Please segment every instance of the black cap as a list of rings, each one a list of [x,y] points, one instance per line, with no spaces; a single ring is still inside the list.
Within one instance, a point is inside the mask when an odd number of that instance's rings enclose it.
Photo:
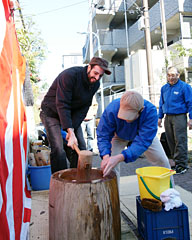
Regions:
[[[93,57],[90,62],[89,65],[97,65],[101,67],[108,76],[109,74],[110,76],[111,72],[108,68],[108,63],[105,59],[97,57]]]

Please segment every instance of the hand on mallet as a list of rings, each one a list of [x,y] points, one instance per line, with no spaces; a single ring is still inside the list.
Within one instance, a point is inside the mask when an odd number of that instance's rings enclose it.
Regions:
[[[67,131],[66,139],[68,143],[67,142],[67,146],[72,147],[70,148],[74,149],[74,145],[77,145],[78,146],[77,138],[76,137],[73,129],[72,128],[68,128]]]

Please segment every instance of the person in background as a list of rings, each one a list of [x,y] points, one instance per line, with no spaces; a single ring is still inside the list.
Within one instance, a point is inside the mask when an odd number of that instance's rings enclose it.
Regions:
[[[97,128],[97,140],[99,152],[102,159],[101,166],[104,178],[110,173],[113,168],[116,172],[118,183],[120,178],[120,162],[125,162],[127,163],[135,161],[140,155],[144,154],[149,162],[156,166],[171,168],[167,157],[157,136],[156,135],[158,127],[158,117],[156,107],[151,102],[144,100],[141,94],[135,91],[129,90],[124,93],[121,98],[113,100],[107,107],[103,113]]]
[[[98,108],[98,104],[96,100],[96,99],[95,95],[93,98],[92,105],[91,105],[87,114],[84,120],[81,125],[82,127],[83,133],[85,137],[86,135],[87,141],[87,150],[94,152],[93,151],[94,145],[95,123],[95,119],[97,112]]]
[[[61,72],[51,85],[41,104],[40,118],[46,130],[47,136],[51,149],[50,157],[51,163],[51,169],[52,173],[67,168],[66,154],[72,168],[77,168],[78,156],[74,149],[74,144],[78,145],[80,150],[85,150],[86,146],[81,127],[81,123],[85,118],[92,101],[93,97],[100,85],[99,81],[103,74],[111,74],[108,68],[108,62],[104,59],[97,57],[93,57],[88,65],[84,67],[72,67]],[[66,139],[68,143],[64,150],[63,141],[61,133],[61,129],[65,130],[67,133]]]
[[[190,85],[180,80],[180,75],[178,69],[173,66],[168,68],[167,73],[167,84],[161,87],[161,92],[159,104],[159,115],[158,126],[162,128],[162,120],[165,114],[164,124],[166,137],[171,154],[171,157],[175,163],[176,174],[181,174],[186,172],[188,167],[188,154],[187,131],[187,125],[189,126],[189,129],[192,129],[192,89]],[[187,113],[189,113],[189,120],[187,124],[187,121]]]

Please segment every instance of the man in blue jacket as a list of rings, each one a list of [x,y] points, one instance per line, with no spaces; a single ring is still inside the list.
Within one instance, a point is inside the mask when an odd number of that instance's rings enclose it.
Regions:
[[[192,127],[192,89],[190,85],[184,82],[179,79],[180,75],[176,67],[169,67],[167,73],[167,79],[168,83],[164,85],[161,89],[161,93],[159,105],[159,118],[158,123],[159,127],[162,127],[162,120],[165,114],[164,128],[165,126],[165,132],[169,148],[170,148],[171,156],[175,163],[175,169],[177,174],[186,173],[188,166],[188,155],[187,132],[187,125],[188,125],[190,130]],[[187,113],[189,113],[189,120],[187,124],[187,122]]]
[[[143,153],[153,165],[170,168],[170,165],[165,153],[159,140],[156,136],[158,125],[158,117],[156,107],[150,102],[146,100],[136,91],[129,90],[125,92],[121,98],[113,100],[106,108],[101,117],[97,130],[97,136],[98,146],[101,158],[102,158],[101,167],[104,177],[110,173],[113,168],[116,172],[118,181],[119,183],[120,171],[120,167],[118,163],[124,161],[127,163],[134,161]]]

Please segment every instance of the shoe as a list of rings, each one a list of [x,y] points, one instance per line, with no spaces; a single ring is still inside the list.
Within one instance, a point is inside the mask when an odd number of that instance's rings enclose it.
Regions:
[[[179,175],[180,174],[184,174],[187,170],[188,169],[181,166],[176,166],[175,171],[176,169],[176,174]]]

